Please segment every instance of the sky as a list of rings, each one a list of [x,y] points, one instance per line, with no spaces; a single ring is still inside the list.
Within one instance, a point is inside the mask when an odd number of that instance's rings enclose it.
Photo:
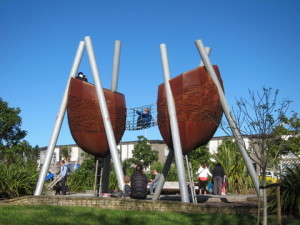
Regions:
[[[125,1],[121,0],[100,1],[96,0],[25,0],[0,0],[0,76],[1,80],[0,97],[12,107],[21,109],[22,124],[21,128],[28,132],[25,139],[33,146],[37,145],[43,147],[49,144],[50,139],[79,42],[87,36],[91,37],[102,86],[110,90],[115,39],[122,41],[118,86],[118,91],[125,95],[127,107],[131,108],[157,103],[157,88],[164,81],[159,44],[166,44],[171,77],[175,77],[198,66],[201,60],[194,40],[202,39],[204,45],[212,48],[210,59],[212,63],[219,66],[225,89],[226,98],[230,107],[234,107],[237,98],[249,96],[248,90],[262,90],[262,86],[279,89],[279,99],[289,98],[292,102],[290,109],[299,112],[300,56],[300,1],[296,0],[183,0],[154,0],[150,1],[136,0]],[[144,135],[151,140],[163,140],[157,127],[153,127],[144,131],[126,131],[121,141],[136,141],[138,135]],[[70,133],[66,115],[56,144],[62,145],[75,143]],[[90,82],[93,82],[89,61],[85,50],[79,69],[86,74]],[[223,135],[218,129],[215,135]]]

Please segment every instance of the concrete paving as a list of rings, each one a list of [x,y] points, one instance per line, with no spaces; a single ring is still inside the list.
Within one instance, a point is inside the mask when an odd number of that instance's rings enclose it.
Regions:
[[[197,195],[197,202],[200,203],[209,203],[213,204],[224,203],[235,203],[248,202],[254,204],[258,203],[258,199],[257,195]],[[161,195],[160,198],[161,201],[176,201],[180,202],[181,200],[181,196],[179,195]],[[85,193],[67,193],[66,198],[67,196],[78,197],[94,197],[96,196],[93,191],[89,191]],[[148,194],[147,199],[148,200],[152,200],[152,196]],[[192,196],[190,196],[190,201],[192,204]],[[50,193],[48,194],[50,195],[54,195],[54,192]],[[99,197],[110,197],[104,195]]]

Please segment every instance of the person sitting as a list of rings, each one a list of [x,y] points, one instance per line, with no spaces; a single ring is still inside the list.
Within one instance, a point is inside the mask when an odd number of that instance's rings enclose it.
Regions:
[[[146,108],[142,111],[144,112],[138,111],[140,110],[135,109],[136,112],[139,116],[137,120],[137,129],[141,129],[146,128],[151,126],[152,116],[150,112],[150,108]]]
[[[135,173],[131,176],[131,190],[130,197],[134,199],[146,199],[147,195],[147,186],[148,180],[145,174],[143,174],[143,169],[142,165],[137,165],[135,169]]]
[[[160,172],[159,174],[157,170],[153,170],[153,173],[155,176],[154,180],[151,182],[150,187],[150,195],[152,195],[156,187],[157,187],[160,176]]]
[[[88,80],[86,76],[81,72],[79,72],[75,78],[83,81],[88,82]]]
[[[124,187],[124,192],[123,197],[128,198],[130,197],[131,189],[130,184],[129,186],[130,181],[130,177],[129,176],[125,176],[124,179],[125,184]]]

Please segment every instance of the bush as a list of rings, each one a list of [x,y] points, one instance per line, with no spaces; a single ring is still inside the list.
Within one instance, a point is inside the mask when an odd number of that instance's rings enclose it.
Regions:
[[[22,196],[27,195],[33,195],[36,185],[38,177],[38,172],[36,163],[27,163],[20,160],[14,163],[9,164],[2,162],[0,164],[0,198],[13,198]]]
[[[91,155],[86,154],[85,157],[86,157],[79,169],[75,170],[72,174],[68,179],[68,186],[70,186],[71,190],[76,192],[80,192],[88,190],[93,190],[94,188],[93,184],[94,186],[95,166],[95,161]]]
[[[282,176],[280,184],[281,209],[283,214],[285,215],[294,216],[299,218],[300,216],[300,168],[299,166],[297,167],[292,168],[294,169],[288,168],[286,174]],[[269,201],[270,203],[269,207],[272,212],[275,212],[277,203],[276,200],[276,192],[274,191],[270,193],[270,197]]]

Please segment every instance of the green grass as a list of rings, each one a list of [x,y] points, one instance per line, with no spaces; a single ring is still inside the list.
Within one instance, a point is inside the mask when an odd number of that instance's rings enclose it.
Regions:
[[[236,215],[214,214],[196,214],[167,212],[154,212],[132,211],[114,210],[94,208],[74,206],[73,207],[69,206],[0,206],[0,224],[3,225],[50,225],[56,224],[63,225],[78,224],[83,225],[87,224],[92,225],[96,224],[117,225],[158,225],[177,224],[190,225],[195,224],[212,225],[251,225],[256,224],[256,218],[248,215]],[[299,224],[299,220],[291,219],[287,220],[287,217],[282,224],[287,224],[294,225]],[[276,224],[276,217],[272,216],[269,224]]]

